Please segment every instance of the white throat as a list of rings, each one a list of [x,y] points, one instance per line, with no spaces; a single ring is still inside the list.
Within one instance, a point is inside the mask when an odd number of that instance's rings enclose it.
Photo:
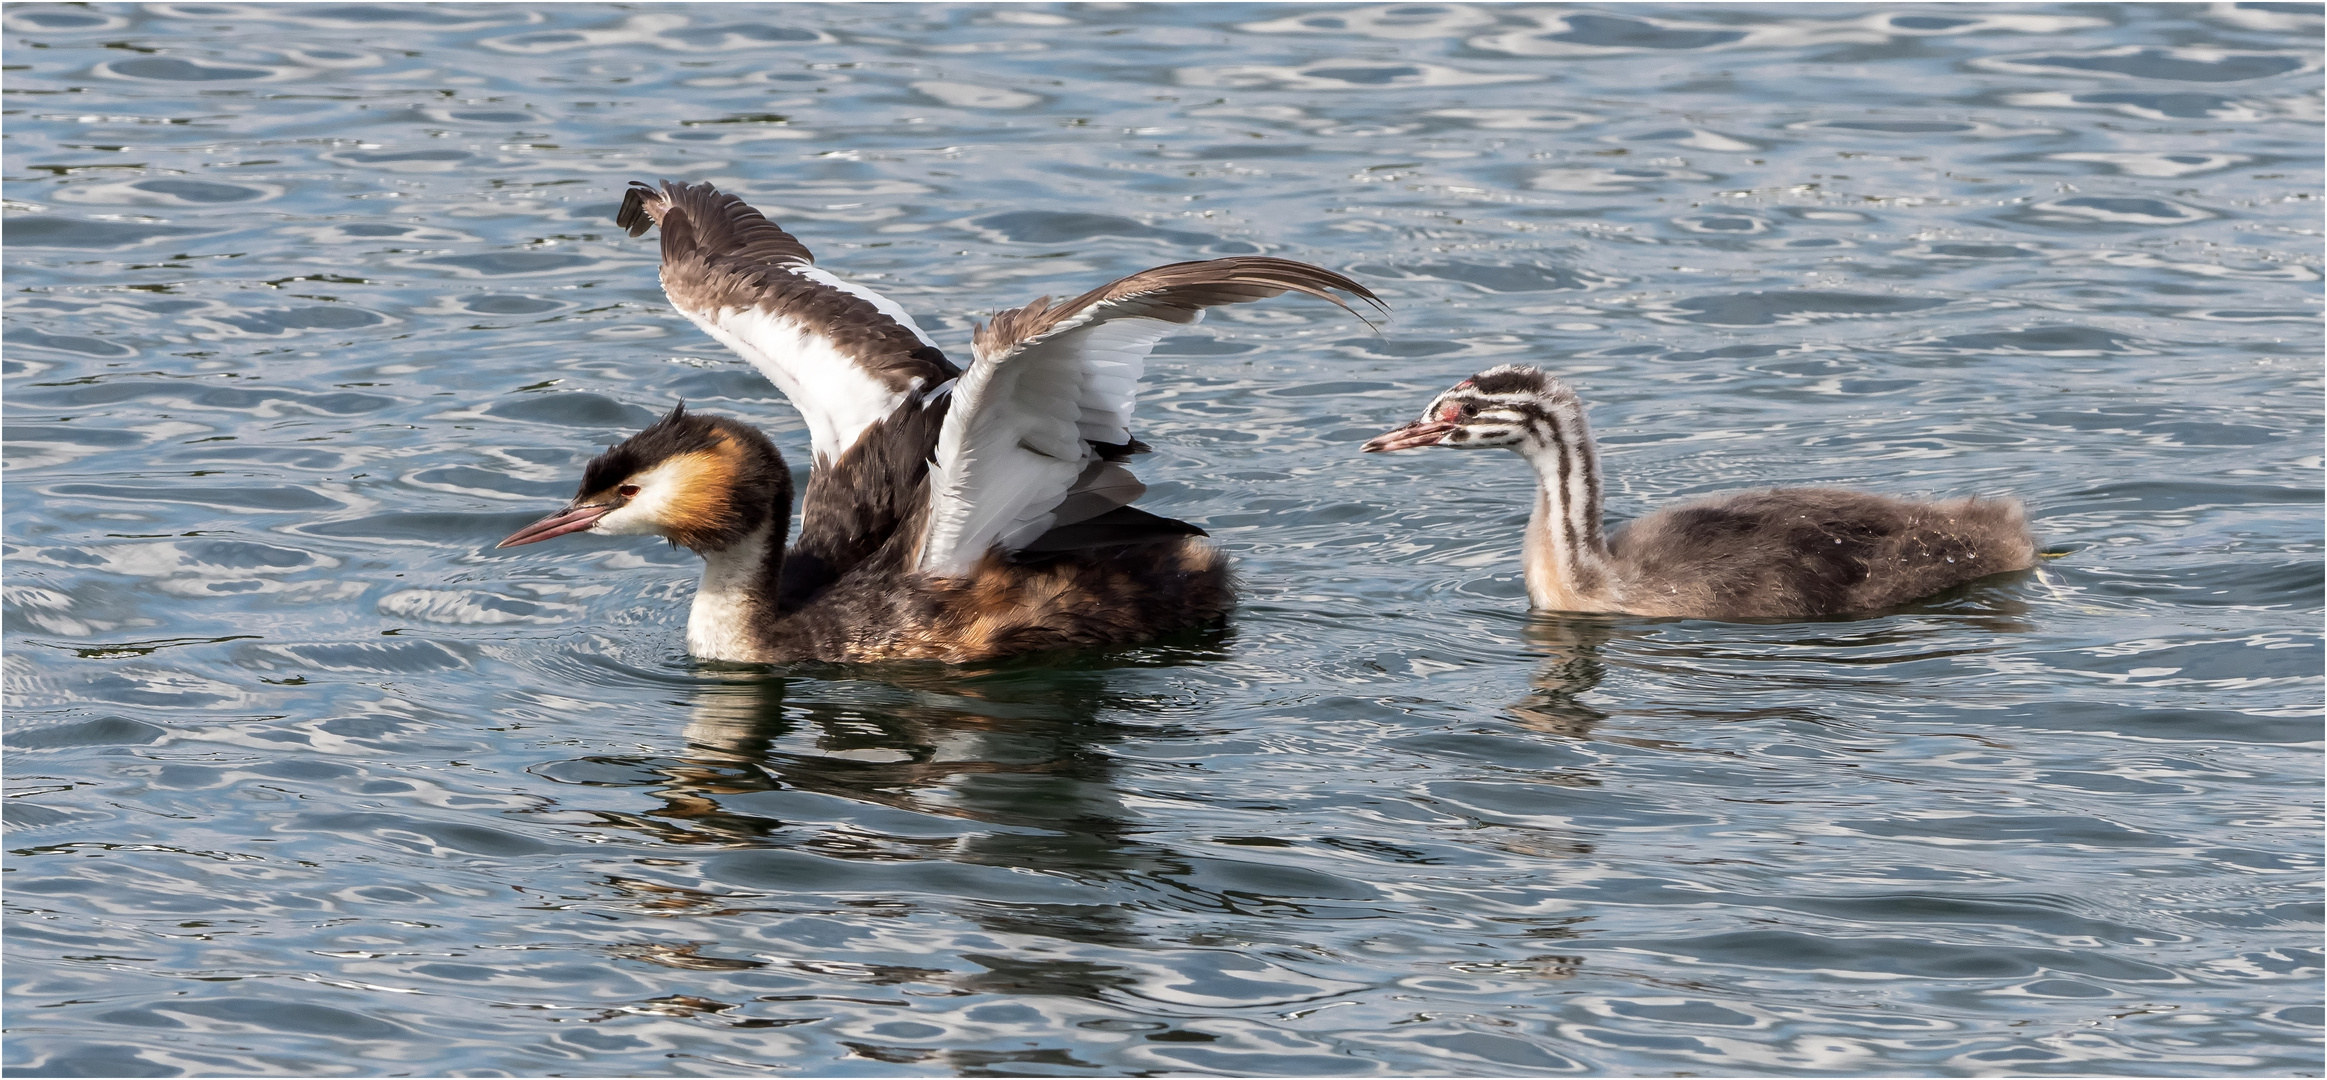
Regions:
[[[771,520],[748,534],[744,540],[726,549],[706,554],[703,575],[691,608],[687,628],[688,653],[702,659],[756,662],[760,644],[753,627],[772,616],[773,593],[761,590],[770,543],[780,541],[773,539],[774,524]]]
[[[1538,475],[1538,493],[1523,542],[1524,569],[1531,605],[1542,610],[1581,612],[1622,611],[1619,585],[1601,535],[1596,457],[1579,417],[1578,422],[1561,425],[1566,444],[1529,445],[1519,450]]]

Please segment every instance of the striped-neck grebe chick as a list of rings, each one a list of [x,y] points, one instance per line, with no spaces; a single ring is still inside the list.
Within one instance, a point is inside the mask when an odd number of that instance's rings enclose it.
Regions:
[[[1366,442],[1367,453],[1430,446],[1513,449],[1537,472],[1539,491],[1523,542],[1525,580],[1533,607],[1549,610],[1728,619],[1835,615],[1879,611],[1988,575],[2035,565],[2037,548],[2017,500],[1968,498],[1923,503],[1833,488],[1771,489],[1712,497],[1657,511],[1603,535],[1601,475],[1582,404],[1566,385],[1534,367],[1500,366],[1465,380],[1435,398],[1418,420]]]
[[[1165,335],[1200,320],[1205,308],[1299,291],[1347,307],[1330,289],[1379,303],[1362,285],[1314,265],[1260,256],[1158,266],[1054,305],[1045,297],[976,328],[970,367],[956,368],[895,302],[815,268],[805,246],[741,201],[706,185],[633,186],[616,220],[635,234],[660,225],[664,289],[676,308],[773,380],[807,421],[813,463],[800,503],[800,530],[787,551],[793,485],[780,453],[750,425],[678,410],[591,461],[572,504],[501,542],[511,547],[576,532],[659,535],[702,554],[706,565],[686,631],[689,652],[701,658],[747,662],[933,660],[963,663],[1052,648],[1125,644],[1216,621],[1233,603],[1229,566],[1199,528],[1131,506],[1145,490],[1124,462],[1147,449],[1129,430],[1145,357]]]

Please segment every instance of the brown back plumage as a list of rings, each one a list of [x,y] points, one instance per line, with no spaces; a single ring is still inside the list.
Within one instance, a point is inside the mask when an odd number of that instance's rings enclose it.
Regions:
[[[1887,609],[1987,575],[2033,566],[2037,551],[2017,500],[1968,498],[1926,503],[1828,487],[1741,492],[1659,510],[1616,531],[1608,545],[1625,581],[1625,608],[1636,613],[1719,618],[1846,614]]]
[[[1086,551],[1029,564],[992,552],[967,574],[951,578],[912,577],[885,579],[869,572],[839,584],[826,596],[825,607],[806,610],[777,633],[797,635],[785,643],[793,650],[844,652],[852,660],[939,660],[952,663],[976,662],[1042,650],[1126,644],[1218,622],[1233,608],[1235,585],[1224,554],[1203,539],[1181,536],[1169,542]],[[855,626],[846,636],[827,641],[828,628]]]

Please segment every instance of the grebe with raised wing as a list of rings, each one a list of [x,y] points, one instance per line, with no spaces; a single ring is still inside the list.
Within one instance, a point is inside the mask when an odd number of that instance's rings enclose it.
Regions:
[[[1146,356],[1165,335],[1201,320],[1204,308],[1301,291],[1350,309],[1331,289],[1380,305],[1367,288],[1337,273],[1296,261],[1252,255],[1154,267],[1054,305],[1046,296],[976,328],[971,366],[957,369],[895,302],[816,267],[805,245],[737,198],[705,184],[630,187],[616,221],[633,235],[660,226],[663,288],[676,309],[769,377],[807,420],[813,463],[800,503],[800,532],[787,549],[793,494],[789,470],[772,442],[749,424],[679,409],[591,461],[571,505],[501,541],[511,547],[578,532],[661,536],[703,555],[706,567],[687,622],[687,650],[700,658],[752,662],[930,659],[960,663],[1052,648],[1129,643],[1218,620],[1235,595],[1227,561],[1197,527],[1132,506],[1144,489],[1125,462],[1146,449],[1129,427]]]

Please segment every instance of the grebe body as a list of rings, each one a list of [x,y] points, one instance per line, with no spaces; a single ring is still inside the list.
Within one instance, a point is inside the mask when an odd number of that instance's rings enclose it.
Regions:
[[[2034,566],[2038,550],[2017,500],[1970,498],[1925,502],[1833,488],[1779,488],[1716,496],[1657,511],[1604,533],[1600,469],[1582,405],[1570,388],[1536,368],[1504,365],[1476,375],[1439,395],[1416,421],[1365,443],[1368,453],[1429,446],[1514,449],[1538,474],[1536,501],[1523,541],[1524,573],[1532,606],[1545,610],[1730,619],[1845,615],[1890,608],[1981,577]]]
[[[706,563],[687,623],[687,651],[700,658],[748,662],[930,660],[969,662],[1046,649],[1126,643],[1218,620],[1233,606],[1233,587],[1226,559],[1188,525],[1127,543],[1049,553],[990,549],[960,573],[928,574],[914,565],[926,514],[912,514],[871,554],[818,588],[806,589],[789,570],[783,541],[791,521],[792,483],[781,454],[763,432],[732,419],[688,412],[682,407],[590,462],[578,495],[568,508],[509,537],[502,546],[529,544],[572,532],[663,536],[700,554]],[[787,603],[786,581],[806,596]]]

